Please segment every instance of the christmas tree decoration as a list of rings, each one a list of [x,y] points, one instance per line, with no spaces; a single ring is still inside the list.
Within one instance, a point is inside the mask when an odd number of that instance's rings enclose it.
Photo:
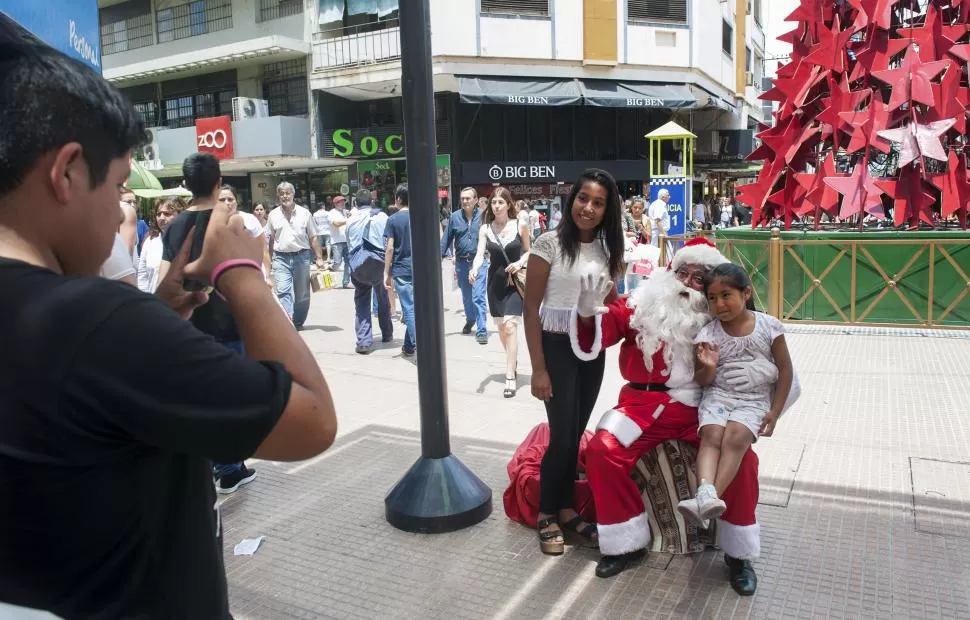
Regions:
[[[970,107],[970,0],[805,0],[785,19],[796,26],[780,38],[793,44],[790,62],[779,68],[772,87],[760,98],[779,103],[772,125],[757,133],[761,143],[747,159],[765,163],[756,181],[737,188],[739,200],[753,207],[753,226],[782,224],[786,229],[801,218],[811,218],[817,230],[821,221],[851,222],[862,228],[867,220],[890,217],[896,226],[935,226],[955,218],[965,229],[970,193],[968,114]]]

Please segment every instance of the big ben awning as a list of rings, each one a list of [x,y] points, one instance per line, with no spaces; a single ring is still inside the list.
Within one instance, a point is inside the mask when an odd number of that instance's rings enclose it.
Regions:
[[[537,78],[457,76],[459,94],[461,103],[502,104],[537,106],[559,106],[578,105],[583,101],[579,85],[575,79],[543,79]]]
[[[583,79],[579,80],[585,105],[602,107],[678,109],[694,107],[698,102],[686,84],[665,84]]]

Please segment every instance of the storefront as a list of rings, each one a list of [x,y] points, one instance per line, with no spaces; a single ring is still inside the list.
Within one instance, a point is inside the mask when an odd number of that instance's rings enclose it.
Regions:
[[[515,199],[534,201],[554,201],[558,196],[562,201],[568,195],[574,183],[586,169],[599,168],[611,173],[617,181],[621,194],[624,198],[644,193],[643,183],[648,177],[648,167],[646,161],[630,160],[609,161],[559,161],[527,162],[464,162],[458,166],[458,175],[455,181],[457,186],[474,186],[480,195],[488,196],[498,186],[505,186]]]

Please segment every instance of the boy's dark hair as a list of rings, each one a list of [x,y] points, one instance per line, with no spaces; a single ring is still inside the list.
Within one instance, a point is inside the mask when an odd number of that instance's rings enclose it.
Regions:
[[[0,43],[0,195],[5,195],[18,187],[43,155],[72,142],[80,143],[89,172],[90,183],[93,188],[104,183],[112,160],[122,157],[148,139],[143,122],[128,100],[113,86],[84,64],[42,44],[5,37]]]
[[[753,299],[753,286],[749,276],[743,268],[738,265],[731,263],[722,263],[709,270],[705,276],[704,281],[704,290],[706,295],[711,285],[716,281],[722,282],[724,284],[741,292],[747,288],[752,288],[752,296],[747,299],[746,308],[753,311],[756,310]]]
[[[219,161],[213,154],[205,152],[197,152],[186,157],[183,163],[182,170],[186,188],[191,192],[195,198],[211,196],[215,191],[221,179],[221,171]]]
[[[371,206],[372,198],[370,190],[365,189],[357,190],[356,197],[357,207],[362,207]]]
[[[398,185],[395,192],[395,199],[400,202],[401,206],[409,206],[408,197],[409,199],[408,184],[405,182]]]
[[[600,169],[593,168],[585,170],[574,184],[564,205],[562,219],[555,232],[569,264],[573,264],[579,255],[581,243],[579,229],[571,216],[573,205],[586,182],[595,182],[607,190],[606,206],[603,218],[596,232],[596,237],[601,240],[608,255],[608,264],[611,277],[621,277],[624,269],[623,258],[625,244],[622,223],[623,206],[615,180],[609,173]]]

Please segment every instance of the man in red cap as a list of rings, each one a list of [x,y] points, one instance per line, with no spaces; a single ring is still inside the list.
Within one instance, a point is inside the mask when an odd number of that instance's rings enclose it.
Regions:
[[[586,471],[597,509],[599,547],[602,555],[596,569],[597,577],[611,577],[625,570],[631,562],[644,556],[651,540],[648,520],[640,492],[630,473],[640,458],[665,440],[683,440],[697,444],[698,410],[701,390],[694,381],[694,337],[711,318],[704,290],[704,278],[709,269],[728,260],[709,242],[698,237],[676,252],[667,271],[656,271],[631,294],[604,307],[603,302],[612,285],[605,276],[585,276],[577,306],[577,329],[571,335],[575,347],[594,353],[622,341],[619,360],[622,375],[628,383],[621,389],[618,406],[604,414],[586,451]],[[718,520],[718,544],[724,552],[732,586],[740,595],[752,595],[758,582],[750,561],[760,554],[760,529],[754,514],[758,498],[757,456],[749,449],[732,484],[723,496],[728,508]],[[742,387],[775,381],[770,369],[748,366],[731,369],[731,380]]]

